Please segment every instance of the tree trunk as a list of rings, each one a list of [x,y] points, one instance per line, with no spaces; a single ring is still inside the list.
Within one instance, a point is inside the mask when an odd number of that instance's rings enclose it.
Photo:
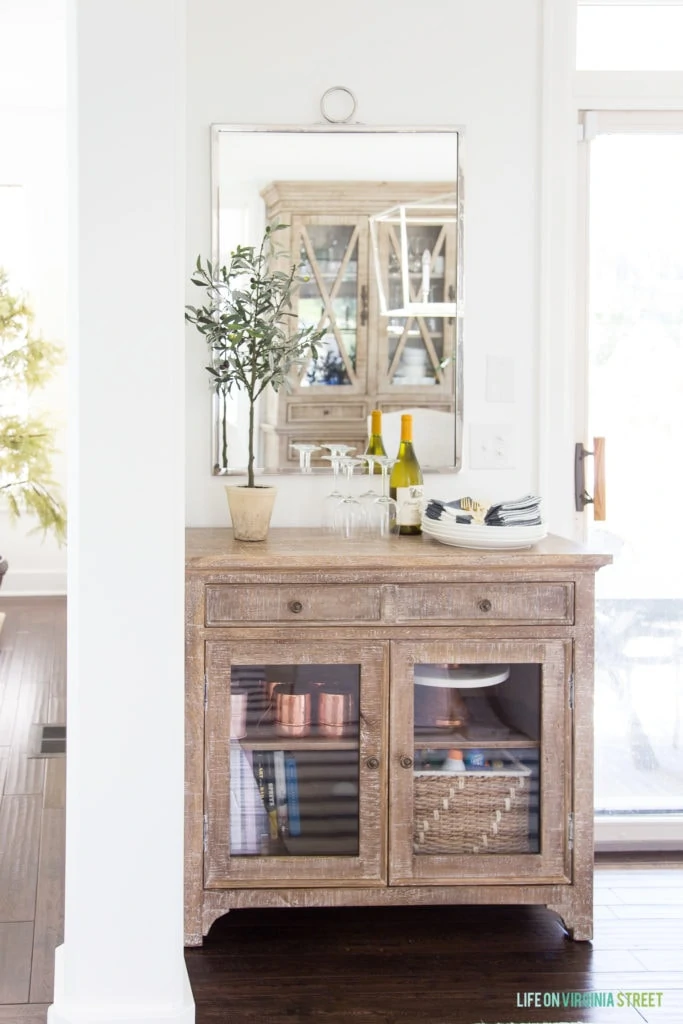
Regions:
[[[255,487],[254,480],[254,402],[250,395],[249,414],[248,452],[248,481],[247,486],[251,488]]]

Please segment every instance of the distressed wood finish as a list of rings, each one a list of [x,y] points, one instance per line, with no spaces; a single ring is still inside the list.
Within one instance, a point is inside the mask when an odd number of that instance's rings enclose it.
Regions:
[[[461,583],[450,586],[435,584],[417,584],[411,587],[387,587],[387,618],[398,623],[445,621],[455,621],[479,624],[520,622],[572,624],[573,620],[574,594],[572,584],[498,583],[488,581],[480,583]]]
[[[544,904],[559,914],[575,939],[590,938],[592,926],[592,687],[594,572],[611,559],[552,536],[527,551],[479,551],[450,548],[421,537],[346,543],[314,530],[272,530],[265,544],[236,543],[230,530],[205,529],[187,531],[186,943],[198,946],[215,919],[231,909],[251,907],[491,903]],[[231,664],[360,663],[363,706],[360,751],[360,857],[230,857],[228,812],[229,670]],[[541,841],[539,854],[475,856],[414,856],[412,848],[412,773],[400,767],[400,756],[413,756],[413,664],[419,661],[539,664],[541,671],[541,736],[527,743],[540,749]],[[366,758],[377,756],[380,769],[366,770]],[[574,815],[573,849],[568,834],[569,813]],[[207,815],[207,854],[203,849],[203,819]],[[573,677],[575,706],[570,709],[570,685]],[[206,722],[203,700],[208,669]]]
[[[211,585],[206,588],[206,625],[211,626],[250,623],[270,624],[274,622],[349,621],[372,621],[380,619],[380,589],[376,587],[350,586],[339,584],[334,586],[249,586]]]
[[[568,677],[566,668],[569,643],[565,642],[502,641],[497,643],[428,643],[399,641],[392,644],[392,703],[390,757],[390,782],[392,794],[392,811],[390,823],[390,882],[395,885],[414,884],[461,884],[474,878],[487,879],[493,877],[501,883],[525,879],[529,882],[568,883],[571,879],[566,861],[568,808],[565,789],[567,771],[565,742],[558,742],[558,734],[563,740],[569,729]],[[413,759],[415,742],[413,736],[413,667],[424,663],[537,664],[541,667],[541,715],[540,801],[541,819],[540,852],[520,854],[416,855],[413,851],[414,773],[401,766],[402,757]]]
[[[203,862],[204,768],[204,700],[205,682],[203,625],[205,617],[203,580],[197,578],[188,580],[186,591],[186,683],[185,706],[185,833],[184,856],[185,860],[184,901],[185,941],[188,946],[202,943]]]
[[[585,551],[581,546],[559,537],[550,536],[527,550],[487,551],[449,547],[425,536],[364,540],[335,541],[322,530],[291,528],[272,529],[265,543],[248,544],[235,540],[231,529],[222,528],[188,529],[186,536],[186,568],[188,573],[213,571],[244,582],[254,583],[254,573],[264,573],[263,580],[280,581],[284,572],[297,572],[297,581],[304,579],[319,583],[364,581],[373,582],[377,570],[392,570],[399,573],[398,582],[418,582],[426,575],[422,582],[448,578],[452,572],[463,573],[496,572],[495,581],[499,580],[498,572],[509,573],[512,580],[552,578],[553,570],[577,570],[597,569],[611,561],[610,556]],[[329,576],[335,569],[342,572],[339,577]],[[570,582],[572,577],[565,574],[562,578]],[[434,578],[433,569],[442,574]],[[473,577],[481,582],[487,577]]]
[[[207,850],[205,858],[205,883],[207,888],[262,884],[290,885],[294,880],[309,885],[347,884],[351,881],[382,884],[386,882],[385,843],[386,745],[384,731],[387,718],[386,681],[387,644],[334,644],[330,642],[312,646],[305,642],[279,643],[275,649],[271,643],[230,645],[208,641],[207,649],[206,764],[205,793],[207,820]],[[251,856],[231,857],[229,816],[230,782],[229,762],[225,753],[230,744],[230,664],[257,665],[276,660],[280,664],[359,664],[361,669],[359,759],[359,850],[357,856],[309,856],[283,857]],[[290,749],[289,740],[282,738],[278,748]],[[380,763],[374,768],[367,766],[372,757]],[[327,749],[337,749],[331,739]]]

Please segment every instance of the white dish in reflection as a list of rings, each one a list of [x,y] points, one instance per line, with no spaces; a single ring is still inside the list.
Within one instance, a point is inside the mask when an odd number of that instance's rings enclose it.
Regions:
[[[508,679],[510,674],[510,669],[508,665],[465,664],[456,667],[452,666],[433,664],[416,664],[414,671],[414,681],[416,685],[446,688],[476,688],[495,685]]]

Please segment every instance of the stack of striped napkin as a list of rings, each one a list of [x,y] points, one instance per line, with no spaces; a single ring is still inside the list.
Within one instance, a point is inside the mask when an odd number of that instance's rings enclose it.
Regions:
[[[533,495],[527,495],[518,499],[499,503],[489,506],[485,516],[485,524],[491,526],[537,526],[541,524],[541,499]]]
[[[430,499],[427,504],[424,514],[427,517],[434,520],[451,521],[464,524],[472,522],[473,517],[472,513],[466,512],[461,508],[460,500],[445,502],[438,499]]]

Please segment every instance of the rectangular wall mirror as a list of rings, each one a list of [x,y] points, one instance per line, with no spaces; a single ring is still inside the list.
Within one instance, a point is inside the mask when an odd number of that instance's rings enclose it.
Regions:
[[[282,225],[277,242],[308,280],[298,288],[293,309],[300,323],[326,330],[317,356],[292,374],[289,389],[263,395],[258,408],[258,468],[266,472],[298,471],[299,459],[294,444],[348,443],[363,452],[367,440],[369,413],[375,408],[382,409],[385,443],[389,452],[397,450],[401,412],[414,414],[415,442],[423,470],[452,472],[459,469],[462,431],[463,189],[460,155],[461,133],[455,129],[382,129],[357,126],[268,127],[212,126],[212,259],[225,265],[236,246],[259,244],[266,225]],[[213,474],[243,473],[247,462],[247,403],[239,394],[213,396]]]

